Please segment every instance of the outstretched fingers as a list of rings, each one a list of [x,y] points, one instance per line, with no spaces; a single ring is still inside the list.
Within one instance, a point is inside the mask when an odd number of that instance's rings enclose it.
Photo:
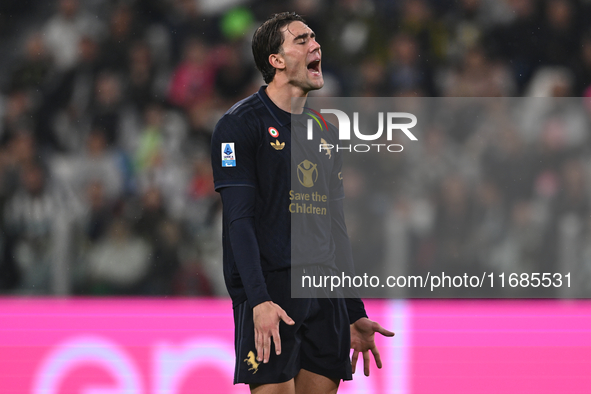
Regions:
[[[376,365],[380,370],[382,367],[382,363],[380,354],[377,348],[378,347],[374,347],[370,349],[372,353],[376,363]]]
[[[355,373],[356,369],[356,365],[358,360],[359,352],[360,351],[354,350],[353,353],[351,362],[352,368],[352,373]]]
[[[263,363],[267,363],[269,361],[271,342],[271,335],[268,334],[270,333],[265,333],[263,337],[264,338],[263,349]]]
[[[275,346],[275,350],[277,355],[281,354],[281,340],[279,332],[279,327],[281,320],[289,325],[296,324],[281,307],[271,302],[265,302],[255,307],[254,319],[255,331],[255,344],[257,352],[257,359],[259,362],[268,363],[270,358],[272,341]]]
[[[258,329],[255,329],[255,344],[257,357],[257,361],[259,362],[263,361],[263,357],[264,351],[263,352],[264,346],[263,335],[259,331]]]
[[[281,341],[279,331],[280,330],[276,329],[273,334],[273,341],[275,346],[276,354],[276,355],[280,355],[281,353]]]
[[[281,348],[281,343],[279,334],[278,330],[274,330],[266,332],[262,332],[258,330],[255,330],[255,343],[257,354],[257,361],[265,363],[269,361],[271,349],[271,338],[272,338],[276,348],[278,354],[280,354]]]
[[[378,333],[386,337],[393,337],[395,333],[384,328],[378,323],[370,320],[366,318],[362,318],[351,325],[351,348],[354,350],[352,358],[352,371],[355,372],[357,360],[359,356],[359,352],[363,353],[364,369],[364,374],[368,377],[370,373],[371,355],[372,355],[378,368],[382,369],[382,363],[381,356],[375,342],[375,334]]]
[[[289,325],[293,325],[295,324],[294,320],[289,317],[285,311],[281,308],[278,309],[280,309],[279,314],[280,319],[285,323]]]
[[[365,376],[369,376],[370,374],[370,358],[369,351],[365,351],[363,352],[364,366],[364,372]]]
[[[278,324],[273,331],[273,339],[275,346],[276,354],[279,355],[281,354],[281,341],[279,331],[279,324]],[[287,314],[282,308],[278,307],[279,310],[278,313],[280,320],[289,325],[294,325],[295,323]]]
[[[396,334],[395,333],[386,329],[376,322],[374,322],[373,327],[372,326],[373,331],[378,333],[384,336],[388,337],[392,337]]]

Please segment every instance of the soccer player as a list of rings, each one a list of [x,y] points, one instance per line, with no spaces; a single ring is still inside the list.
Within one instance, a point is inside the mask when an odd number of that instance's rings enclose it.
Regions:
[[[252,393],[336,393],[341,380],[352,380],[359,354],[363,354],[365,375],[369,375],[370,351],[379,369],[382,365],[374,340],[375,333],[390,337],[395,334],[368,319],[362,301],[358,298],[291,298],[291,277],[296,271],[322,274],[353,270],[350,246],[343,218],[341,163],[335,152],[321,152],[307,160],[294,159],[291,147],[304,137],[291,134],[291,114],[301,114],[309,91],[322,88],[324,83],[321,68],[321,50],[314,33],[299,15],[286,12],[272,16],[254,34],[252,45],[255,62],[266,83],[258,92],[234,105],[218,122],[212,138],[212,160],[215,188],[221,195],[223,206],[224,280],[234,305],[236,360],[234,383],[248,383]],[[329,230],[327,241],[307,246],[319,256],[315,266],[292,262],[291,225],[293,214]],[[312,209],[297,209],[290,201],[291,176],[299,176],[304,189],[317,187],[323,196]],[[296,98],[296,106],[292,109],[292,98]],[[322,138],[331,138],[327,133]]]

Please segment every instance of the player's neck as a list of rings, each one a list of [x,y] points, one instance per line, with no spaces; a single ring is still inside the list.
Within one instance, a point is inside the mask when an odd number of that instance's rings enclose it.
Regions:
[[[269,83],[269,84],[266,90],[267,95],[275,105],[286,112],[298,114],[302,113],[308,93],[303,91],[301,88],[291,85],[288,83],[281,83],[274,80]],[[292,99],[297,99],[292,102]]]

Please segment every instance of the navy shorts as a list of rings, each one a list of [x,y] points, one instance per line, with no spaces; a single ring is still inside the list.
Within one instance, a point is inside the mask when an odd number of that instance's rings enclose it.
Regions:
[[[267,289],[272,301],[282,307],[295,322],[292,327],[280,321],[280,333],[282,349],[281,355],[277,356],[272,340],[269,363],[264,364],[256,360],[256,349],[254,339],[253,310],[246,301],[234,308],[236,361],[234,377],[234,383],[263,384],[286,382],[295,377],[301,368],[333,379],[352,380],[350,356],[350,326],[345,301],[341,298],[291,298],[291,284],[290,279],[291,269],[265,273]]]

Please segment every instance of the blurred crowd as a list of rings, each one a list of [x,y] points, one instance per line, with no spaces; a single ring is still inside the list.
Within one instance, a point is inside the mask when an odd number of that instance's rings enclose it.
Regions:
[[[19,2],[10,0],[0,5],[0,48],[3,54],[0,94],[0,292],[13,294],[144,295],[225,295],[222,275],[220,201],[214,191],[209,156],[210,136],[217,120],[236,101],[256,91],[263,82],[252,61],[250,42],[254,29],[272,13],[291,9],[304,16],[322,46],[325,86],[317,95],[351,97],[474,97],[507,96],[548,97],[591,96],[591,28],[591,0],[292,0],[284,3],[267,0],[64,0]],[[571,121],[560,118],[523,132],[503,127],[496,138],[485,138],[468,127],[445,127],[431,130],[420,139],[424,157],[411,165],[414,158],[400,155],[394,165],[395,209],[389,209],[391,220],[383,222],[382,233],[397,235],[397,252],[382,251],[413,272],[441,264],[463,267],[478,264],[502,266],[510,261],[551,266],[561,252],[556,233],[563,227],[582,234],[575,250],[591,260],[591,247],[582,238],[589,237],[589,165],[588,111]],[[480,241],[500,245],[494,258],[479,258]],[[359,196],[362,182],[351,175],[349,194]],[[464,254],[466,234],[482,234]],[[355,230],[358,216],[352,214],[351,227]],[[563,218],[573,212],[576,224]],[[367,207],[367,218],[377,214]],[[358,252],[368,245],[357,244]]]
[[[385,278],[389,275],[435,275],[442,272],[452,276],[493,274],[496,285],[491,289],[446,288],[437,292],[438,296],[509,297],[591,297],[591,182],[591,99],[575,97],[453,98],[391,98],[388,107],[413,112],[421,122],[412,130],[419,142],[410,141],[402,132],[389,142],[385,137],[375,142],[386,145],[394,143],[404,147],[402,153],[391,153],[382,148],[380,152],[348,154],[344,168],[347,220],[358,272],[366,272]],[[508,286],[507,278],[512,273],[570,274],[570,288],[565,278],[562,286],[529,286],[525,280],[521,286]],[[434,297],[434,293],[428,288],[383,289],[382,295]],[[374,132],[376,125],[361,123],[360,129]],[[500,273],[505,275],[505,288],[501,287]],[[364,120],[371,117],[362,113]]]

